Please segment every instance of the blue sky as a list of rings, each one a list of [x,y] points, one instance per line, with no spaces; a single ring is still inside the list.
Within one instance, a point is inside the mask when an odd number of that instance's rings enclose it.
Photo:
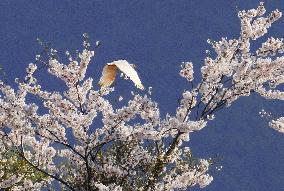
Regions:
[[[210,48],[206,41],[210,38],[218,41],[221,37],[238,38],[240,25],[237,15],[236,6],[239,10],[254,8],[258,5],[259,1],[255,0],[178,0],[169,1],[139,0],[78,1],[64,0],[59,1],[51,0],[47,1],[31,0],[24,1],[6,0],[0,0],[0,62],[8,75],[8,82],[12,84],[15,77],[23,77],[25,68],[27,64],[34,61],[34,57],[42,50],[36,41],[37,36],[46,42],[51,42],[54,48],[60,51],[81,49],[82,39],[82,34],[87,32],[93,44],[99,39],[103,45],[97,50],[96,55],[89,69],[88,74],[98,81],[102,69],[105,63],[118,59],[125,59],[138,65],[141,78],[146,87],[153,86],[153,99],[159,103],[162,114],[174,112],[183,89],[189,89],[189,84],[178,75],[179,68],[181,61],[192,61],[194,65],[196,76],[201,76],[199,70],[202,65],[205,54],[205,50]],[[199,132],[193,133],[189,143],[195,156],[208,158],[213,155],[219,155],[223,158],[220,164],[224,167],[221,171],[211,171],[215,178],[213,183],[204,190],[213,191],[226,190],[235,191],[246,190],[250,191],[265,190],[275,191],[284,190],[284,136],[267,127],[265,121],[258,116],[258,111],[264,108],[278,116],[284,113],[283,107],[284,103],[263,99],[257,95],[242,98],[230,107],[219,112],[216,116],[216,120],[210,122],[208,127]],[[257,44],[269,36],[284,37],[284,17],[270,28],[269,34],[260,39]],[[265,4],[268,12],[277,8],[284,11],[284,5],[283,0],[266,0]],[[134,88],[130,82],[120,80],[117,84],[116,91],[125,94]],[[60,84],[56,83],[43,72],[39,76],[49,88],[60,89]],[[197,187],[190,190],[199,190]]]

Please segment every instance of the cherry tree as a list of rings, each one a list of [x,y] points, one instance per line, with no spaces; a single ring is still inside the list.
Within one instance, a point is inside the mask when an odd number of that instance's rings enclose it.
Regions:
[[[119,108],[108,99],[108,95],[115,93],[113,88],[106,87],[99,89],[93,86],[93,78],[86,76],[87,68],[95,54],[85,36],[84,47],[76,59],[66,52],[69,61],[64,65],[57,56],[57,51],[52,48],[48,54],[48,60],[44,61],[40,56],[36,56],[36,63],[29,64],[26,70],[26,76],[24,80],[16,79],[17,86],[16,90],[3,82],[0,83],[1,96],[0,100],[1,148],[0,159],[8,164],[13,164],[13,160],[6,154],[10,152],[16,161],[22,161],[22,166],[29,170],[23,170],[16,173],[7,173],[7,169],[0,167],[0,187],[12,190],[39,190],[44,188],[61,187],[66,190],[80,190],[84,191],[101,190],[171,190],[178,189],[185,190],[189,187],[196,186],[203,188],[212,182],[213,178],[208,172],[214,160],[210,159],[199,159],[194,157],[187,143],[192,132],[200,130],[207,126],[208,120],[214,120],[214,114],[219,110],[229,106],[242,96],[248,96],[252,93],[257,93],[268,99],[283,99],[284,92],[274,89],[284,81],[284,57],[275,57],[283,52],[283,39],[268,38],[257,51],[250,50],[251,42],[266,34],[269,27],[282,16],[281,12],[276,10],[266,16],[264,4],[260,3],[256,10],[241,11],[237,14],[241,22],[240,38],[232,39],[223,38],[219,41],[208,40],[217,55],[206,57],[201,69],[202,77],[201,82],[195,82],[193,74],[193,64],[189,62],[183,62],[180,73],[189,83],[189,88],[185,90],[174,115],[160,116],[158,104],[150,98],[150,94],[142,92],[135,93],[125,106]],[[40,64],[48,67],[48,73],[63,81],[65,85],[62,91],[47,91],[43,89],[37,80],[37,72]],[[42,103],[29,101],[28,96],[36,97]],[[100,123],[94,122],[100,119]]]

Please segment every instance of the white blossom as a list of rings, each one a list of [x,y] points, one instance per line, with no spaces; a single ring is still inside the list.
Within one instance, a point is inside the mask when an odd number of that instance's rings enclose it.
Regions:
[[[269,124],[270,127],[281,133],[284,133],[284,117],[281,117],[275,120],[272,120]]]

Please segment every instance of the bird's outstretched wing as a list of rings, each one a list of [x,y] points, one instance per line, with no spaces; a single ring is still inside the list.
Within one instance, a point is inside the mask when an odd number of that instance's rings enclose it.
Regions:
[[[139,77],[137,73],[133,67],[125,60],[118,60],[108,64],[109,66],[113,66],[114,65],[120,70],[133,81],[136,87],[142,90],[144,89],[144,86],[143,86]]]
[[[102,73],[102,75],[100,79],[99,84],[102,87],[107,87],[111,85],[114,81],[116,76],[117,67],[116,65],[112,65],[106,64],[108,65],[104,66]]]

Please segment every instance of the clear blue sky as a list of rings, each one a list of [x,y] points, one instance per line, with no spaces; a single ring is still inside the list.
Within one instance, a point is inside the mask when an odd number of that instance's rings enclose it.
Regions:
[[[185,80],[178,76],[179,66],[182,61],[193,61],[196,74],[200,75],[199,69],[205,56],[205,50],[210,48],[206,42],[208,38],[218,40],[222,37],[237,38],[240,30],[239,20],[237,16],[236,5],[240,10],[257,7],[259,0],[174,0],[170,1],[138,0],[123,0],[79,1],[63,0],[59,1],[51,0],[46,1],[32,0],[0,0],[0,62],[8,75],[8,80],[11,84],[15,77],[22,76],[27,64],[34,61],[34,56],[42,50],[35,40],[38,36],[46,42],[50,42],[60,51],[81,49],[82,34],[88,32],[93,44],[99,39],[103,44],[98,50],[87,74],[98,80],[104,64],[117,59],[126,59],[138,65],[140,74],[145,85],[153,87],[153,99],[158,102],[163,116],[166,112],[174,113],[179,98],[183,90],[190,87]],[[242,98],[231,107],[219,112],[216,116],[216,120],[210,122],[208,127],[191,135],[190,145],[194,155],[207,158],[217,154],[224,157],[220,164],[224,166],[222,171],[211,171],[215,179],[211,185],[205,189],[209,191],[253,191],[264,190],[277,191],[284,190],[284,136],[267,127],[266,123],[258,116],[257,112],[264,108],[278,115],[284,114],[283,102],[265,100],[255,95]],[[284,17],[270,28],[269,36],[284,37]],[[284,0],[269,0],[265,2],[268,12],[277,8],[284,11]],[[115,89],[125,95],[127,91],[134,89],[131,83],[121,80]],[[40,78],[45,80],[45,86],[59,90],[60,86],[42,72]],[[267,35],[259,41],[266,39]],[[196,188],[190,190],[200,190]]]

